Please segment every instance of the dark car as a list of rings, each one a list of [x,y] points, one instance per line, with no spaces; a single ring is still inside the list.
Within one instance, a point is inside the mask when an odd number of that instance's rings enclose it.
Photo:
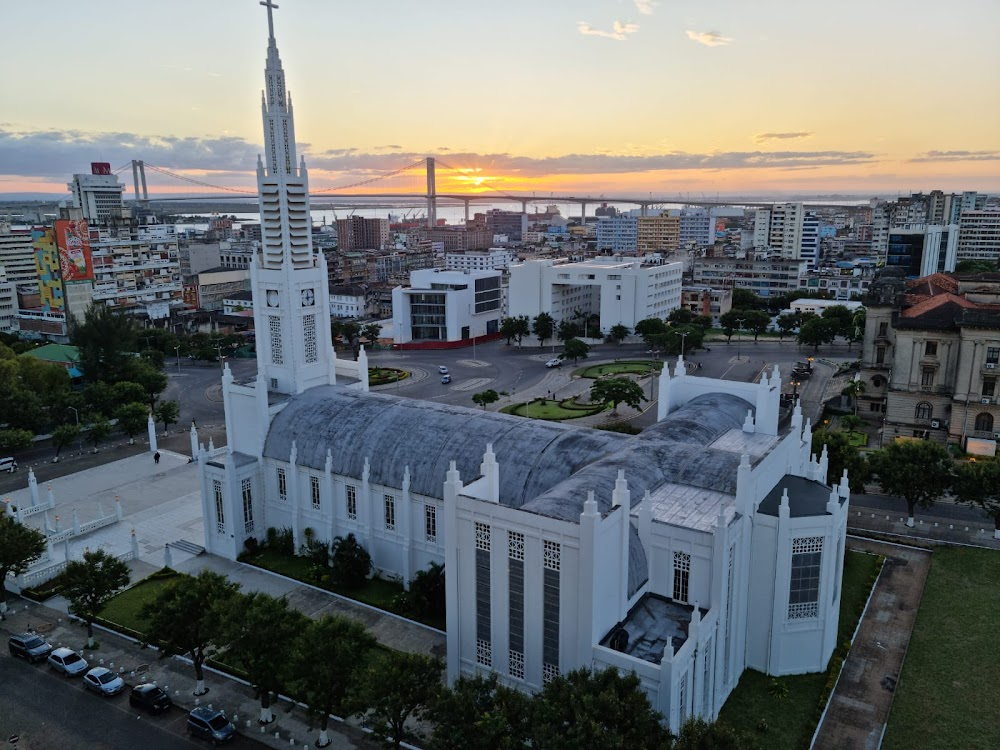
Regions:
[[[52,646],[39,636],[33,633],[23,633],[14,635],[9,638],[9,650],[12,656],[23,658],[32,663],[45,661],[52,651]]]
[[[187,732],[192,736],[211,741],[215,745],[233,740],[236,734],[235,726],[227,719],[223,712],[205,707],[196,707],[189,713],[187,723]]]
[[[173,704],[170,696],[161,688],[151,683],[142,683],[133,688],[129,697],[130,706],[146,710],[153,714],[168,711]]]

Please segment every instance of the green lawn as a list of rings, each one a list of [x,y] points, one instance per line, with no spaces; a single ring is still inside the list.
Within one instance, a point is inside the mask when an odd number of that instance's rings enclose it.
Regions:
[[[609,405],[599,404],[581,404],[572,399],[565,399],[561,401],[546,399],[535,399],[528,404],[522,403],[515,404],[502,408],[501,412],[534,419],[542,419],[556,421],[572,419],[594,415],[606,409]]]
[[[889,719],[883,746],[886,750],[956,748],[972,750],[998,747],[1000,716],[997,699],[1000,682],[1000,657],[997,652],[997,624],[1000,620],[1000,599],[997,595],[997,586],[1000,581],[1000,551],[938,547],[933,553],[929,577],[926,583]]]
[[[638,360],[634,361],[622,361],[590,366],[574,371],[573,375],[594,379],[602,376],[614,374],[636,374],[644,376],[649,375],[651,368],[656,372],[660,371],[663,365],[662,361],[651,362]]]
[[[720,713],[720,719],[743,731],[757,732],[757,725],[762,719],[767,722],[768,732],[759,735],[762,746],[772,750],[795,750],[807,746],[822,710],[819,704],[831,672],[839,669],[839,662],[835,657],[831,662],[831,670],[823,673],[782,677],[776,679],[788,688],[788,696],[779,699],[771,696],[766,688],[773,678],[752,670],[746,670]],[[847,551],[845,557],[838,636],[838,643],[843,643],[852,636],[870,592],[872,583],[881,563],[878,557],[862,553]]]
[[[369,386],[375,386],[398,382],[404,380],[409,377],[409,373],[405,370],[394,368],[373,368],[369,367]]]
[[[863,432],[848,432],[847,435],[850,445],[857,447],[865,447],[868,443],[868,435]]]
[[[148,623],[139,616],[139,612],[144,605],[155,600],[157,596],[166,586],[182,577],[180,573],[171,576],[148,578],[111,599],[101,613],[101,618],[107,622],[145,636]]]

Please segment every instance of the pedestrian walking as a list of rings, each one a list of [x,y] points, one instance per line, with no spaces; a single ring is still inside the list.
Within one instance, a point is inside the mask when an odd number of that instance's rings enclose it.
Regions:
[[[156,451],[153,456],[154,460],[154,464],[158,465],[160,461],[160,455],[159,451]]]

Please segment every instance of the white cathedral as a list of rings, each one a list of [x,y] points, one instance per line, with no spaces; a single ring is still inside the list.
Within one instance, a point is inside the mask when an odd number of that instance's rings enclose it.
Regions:
[[[779,428],[780,377],[777,368],[753,384],[691,376],[680,359],[659,378],[657,424],[633,436],[370,392],[364,351],[356,362],[338,361],[332,349],[326,262],[312,250],[307,169],[296,157],[292,111],[268,9],[270,27],[263,118],[266,155],[257,164],[263,248],[252,275],[259,375],[251,383],[236,382],[227,366],[222,378],[228,446],[198,450],[206,549],[234,560],[250,537],[263,540],[268,527],[292,528],[298,548],[308,527],[326,541],[352,533],[370,553],[378,574],[406,582],[431,562],[445,563],[447,587],[447,665],[449,682],[464,674],[494,672],[508,685],[535,691],[556,674],[581,667],[612,667],[637,674],[652,703],[675,731],[691,715],[714,719],[746,667],[777,676],[825,670],[836,644],[849,490],[846,475],[828,485],[826,455],[811,455],[811,428],[796,405],[788,427]]]

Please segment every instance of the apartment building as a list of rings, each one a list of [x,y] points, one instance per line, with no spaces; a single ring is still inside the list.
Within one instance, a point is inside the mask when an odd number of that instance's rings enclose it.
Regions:
[[[94,302],[120,307],[140,308],[152,318],[167,317],[170,309],[181,305],[183,289],[180,274],[178,241],[174,225],[135,226],[129,218],[103,225],[89,226],[90,244],[94,276],[92,298]]]
[[[995,263],[1000,262],[1000,210],[963,210],[958,221],[958,233],[956,256],[958,261],[986,261]]]
[[[720,321],[721,317],[732,309],[732,289],[728,288],[693,285],[686,285],[682,286],[682,297],[681,306],[687,308],[696,315],[711,317],[713,326],[717,327],[721,325]]]
[[[657,216],[640,216],[637,220],[637,236],[636,245],[638,254],[676,251],[680,246],[680,216],[665,213]]]
[[[596,225],[596,245],[598,253],[609,255],[635,255],[638,250],[638,217],[624,214],[601,216]]]
[[[350,216],[343,219],[336,219],[338,249],[345,252],[349,251],[387,248],[389,239],[389,224],[388,219],[374,218],[368,218],[360,216]]]
[[[779,259],[755,260],[747,258],[711,257],[695,259],[692,265],[693,282],[697,285],[734,287],[748,289],[763,297],[782,294],[798,289],[800,285],[800,279],[805,276],[808,266],[807,261]]]
[[[6,272],[7,282],[17,285],[27,285],[37,287],[38,281],[32,235],[31,231],[12,230],[9,224],[0,223],[0,267],[4,268]]]
[[[511,264],[516,261],[516,254],[504,248],[491,248],[487,250],[471,250],[460,253],[447,253],[445,257],[446,266],[447,270],[471,271],[488,270],[507,270]]]

